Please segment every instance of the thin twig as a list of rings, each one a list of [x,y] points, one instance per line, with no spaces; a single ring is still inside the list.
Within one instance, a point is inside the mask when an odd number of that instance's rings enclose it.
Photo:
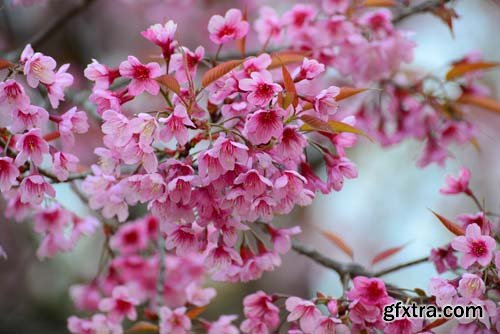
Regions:
[[[405,268],[423,263],[429,261],[429,257],[424,257],[418,259],[401,264],[380,271],[374,274],[374,276],[378,277],[386,275],[390,273],[398,271]]]
[[[362,266],[358,264],[343,263],[332,259],[325,256],[317,251],[311,247],[304,245],[294,239],[292,242],[292,249],[300,254],[308,257],[327,268],[331,269],[337,272],[341,277],[347,275],[352,277],[361,276],[372,277],[373,273],[369,272]]]

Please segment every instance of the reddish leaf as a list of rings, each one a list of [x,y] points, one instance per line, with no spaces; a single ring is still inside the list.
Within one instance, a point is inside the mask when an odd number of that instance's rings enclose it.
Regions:
[[[398,5],[398,2],[395,0],[365,0],[363,4],[363,6],[368,7],[393,7]]]
[[[129,329],[125,332],[128,333],[132,334],[147,333],[158,333],[159,329],[158,326],[152,323],[147,322],[143,321],[140,321],[135,324]]]
[[[353,258],[353,251],[346,243],[341,237],[332,232],[325,230],[321,230],[321,234],[351,258]]]
[[[202,86],[206,87],[240,65],[245,60],[239,59],[241,60],[231,60],[220,64],[205,72],[201,80]]]
[[[381,252],[375,256],[372,260],[372,265],[373,265],[382,261],[396,254],[406,247],[407,244],[402,245],[397,247],[390,248]]]
[[[499,66],[500,63],[494,62],[476,62],[474,63],[460,63],[454,64],[452,68],[447,72],[446,76],[446,80],[451,80],[461,76],[468,72],[480,70],[487,69]]]
[[[0,57],[0,70],[2,70],[10,67],[14,65],[10,62],[4,59],[1,59]]]
[[[441,6],[436,8],[431,11],[432,15],[433,14],[442,20],[449,28],[452,35],[454,35],[453,26],[453,19],[455,19],[459,17],[458,15],[453,8],[449,8],[443,5]]]
[[[367,138],[371,141],[375,141],[368,135],[363,131],[350,125],[349,124],[337,121],[328,121],[328,123],[334,132],[343,132],[352,133],[356,134],[361,135]]]
[[[343,122],[333,121],[326,122],[320,119],[310,115],[304,115],[299,118],[305,123],[301,128],[301,130],[306,131],[319,131],[331,133],[338,133],[343,132],[352,133],[365,136],[372,141],[374,140],[363,131]]]
[[[170,90],[174,92],[175,94],[180,95],[181,91],[180,85],[179,84],[176,78],[172,75],[162,75],[156,79],[158,82],[166,87]]]
[[[465,93],[461,95],[459,99],[456,102],[464,104],[472,105],[485,109],[499,113],[500,113],[500,103],[497,101],[493,99],[487,97],[477,96],[470,94]]]
[[[427,332],[434,328],[436,328],[446,323],[449,319],[441,318],[439,318],[428,324],[420,331],[423,332]]]
[[[196,318],[208,308],[205,306],[203,307],[195,307],[187,311],[186,314],[190,319],[194,319]]]
[[[304,115],[299,118],[305,123],[301,128],[301,130],[306,131],[321,131],[331,133],[333,133],[333,131],[328,123],[316,117],[309,115]]]
[[[298,104],[298,97],[294,81],[285,65],[282,65],[282,74],[284,82],[284,86],[286,91],[286,95],[289,96],[289,99],[293,104],[295,108]],[[288,101],[285,101],[285,105],[286,103]]]
[[[432,210],[430,210],[446,228],[452,233],[458,236],[463,235],[465,234],[464,230],[459,226],[455,224],[446,218],[438,214]]]
[[[357,94],[365,91],[369,89],[365,88],[362,88],[346,87],[341,87],[340,90],[339,94],[335,97],[335,100],[338,101],[342,100]]]
[[[277,68],[283,65],[302,62],[308,53],[302,52],[298,52],[286,51],[284,52],[276,53],[272,55],[271,56],[272,61],[268,68],[269,69]]]

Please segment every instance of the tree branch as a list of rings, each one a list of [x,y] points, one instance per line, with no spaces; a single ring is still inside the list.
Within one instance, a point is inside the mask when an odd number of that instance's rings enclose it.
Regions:
[[[384,270],[382,270],[374,274],[374,276],[378,277],[383,276],[388,274],[405,268],[423,263],[429,261],[429,257],[424,257],[419,259],[418,259],[401,264],[394,266]]]
[[[435,9],[442,5],[452,1],[453,0],[429,0],[413,7],[408,8],[404,10],[393,18],[392,22],[395,24],[399,23],[405,19],[409,17],[414,15],[419,14],[430,12]]]
[[[362,266],[358,264],[352,263],[354,264],[344,263],[340,262],[327,257],[317,251],[311,247],[302,244],[296,240],[292,240],[292,249],[298,253],[307,257],[322,265],[327,268],[331,269],[337,272],[341,277],[347,275],[351,277],[361,276],[372,277],[373,273],[369,272]]]

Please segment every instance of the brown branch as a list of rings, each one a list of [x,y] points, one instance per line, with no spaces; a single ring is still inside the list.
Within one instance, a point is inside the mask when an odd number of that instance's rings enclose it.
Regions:
[[[50,179],[55,183],[61,183],[70,182],[86,178],[89,174],[89,172],[80,173],[69,175],[67,179],[63,181],[60,181],[57,177],[57,176],[50,172],[46,170],[39,167],[38,170],[40,174]]]
[[[399,23],[407,18],[417,14],[421,14],[431,12],[435,9],[453,0],[429,0],[413,7],[408,8],[402,11],[397,15],[393,18],[392,22],[395,24]]]
[[[337,272],[341,277],[347,275],[351,277],[361,276],[372,277],[373,273],[369,272],[362,266],[358,264],[352,263],[353,264],[340,262],[327,257],[317,251],[311,247],[304,245],[294,239],[292,242],[292,249],[298,253],[307,257],[311,259],[325,267],[333,270]]]
[[[429,261],[429,257],[424,257],[418,259],[401,264],[382,270],[374,274],[375,277],[378,277],[386,275],[390,273],[392,273],[405,268],[420,264]]]

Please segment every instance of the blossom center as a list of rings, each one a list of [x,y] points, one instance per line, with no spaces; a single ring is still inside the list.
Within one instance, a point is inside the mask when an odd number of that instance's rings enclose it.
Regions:
[[[148,68],[145,66],[135,66],[134,69],[134,78],[141,80],[144,80],[149,79],[150,72]]]
[[[273,90],[271,86],[268,84],[264,83],[260,83],[257,87],[256,94],[259,96],[263,97],[267,97],[273,94]]]
[[[235,32],[235,31],[234,27],[233,27],[226,25],[218,32],[218,37],[221,38],[225,36],[229,36],[234,34]]]
[[[481,257],[487,254],[487,247],[484,241],[480,240],[481,241],[476,241],[472,242],[471,248],[471,252],[477,257]]]

